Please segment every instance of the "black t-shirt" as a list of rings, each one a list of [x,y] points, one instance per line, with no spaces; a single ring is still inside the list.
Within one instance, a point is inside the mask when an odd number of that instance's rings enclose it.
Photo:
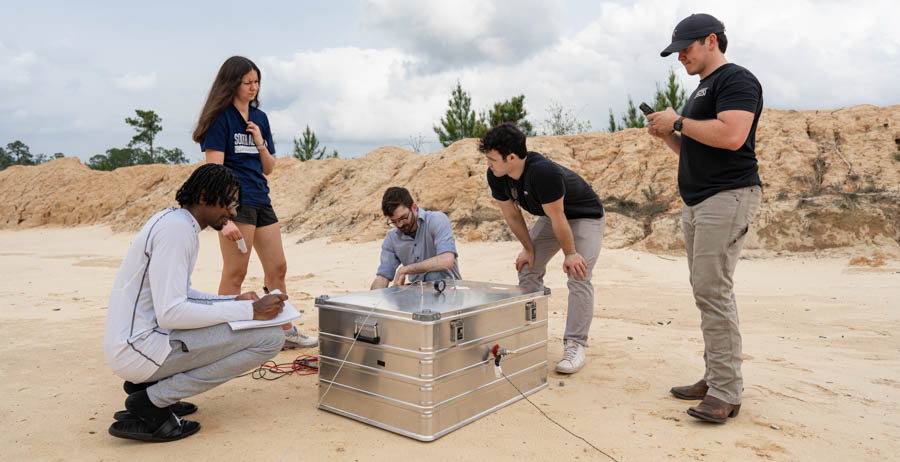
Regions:
[[[514,180],[508,176],[496,177],[488,167],[487,178],[494,199],[501,201],[514,200],[525,210],[535,216],[546,216],[541,204],[550,203],[563,198],[564,213],[567,219],[590,218],[600,218],[605,214],[598,196],[588,184],[579,175],[535,152],[528,152],[525,158],[525,168],[519,180]]]
[[[715,119],[720,111],[742,110],[754,113],[754,117],[748,137],[742,146],[734,151],[705,145],[682,134],[681,139],[678,178],[679,191],[686,205],[693,206],[721,191],[734,189],[761,184],[755,152],[755,133],[763,106],[762,87],[755,77],[749,70],[728,62],[700,81],[698,87],[691,95],[682,112],[683,117],[695,120]]]

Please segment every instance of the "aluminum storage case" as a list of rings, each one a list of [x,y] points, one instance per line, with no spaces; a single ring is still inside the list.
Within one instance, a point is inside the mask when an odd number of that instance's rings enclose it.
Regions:
[[[319,315],[319,408],[423,441],[431,441],[547,386],[547,314],[549,291],[532,292],[517,286],[469,281],[445,280],[330,297],[325,295],[316,299]],[[495,345],[512,354],[502,357],[500,365],[508,380],[498,373],[492,353]]]

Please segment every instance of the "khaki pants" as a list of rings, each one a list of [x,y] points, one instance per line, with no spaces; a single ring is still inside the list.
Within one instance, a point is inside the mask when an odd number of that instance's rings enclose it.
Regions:
[[[682,221],[690,278],[696,305],[701,314],[701,325],[704,341],[705,380],[709,388],[708,394],[731,404],[740,404],[743,385],[741,369],[742,361],[742,344],[736,303],[733,290],[733,276],[748,229],[758,210],[761,198],[761,189],[758,185],[733,190],[723,191],[694,206],[683,205]]]
[[[587,261],[586,278],[580,281],[569,275],[567,285],[569,292],[564,340],[572,340],[584,346],[588,346],[588,333],[593,318],[594,292],[591,281],[592,271],[599,254],[605,229],[605,216],[600,218],[573,219],[568,221],[574,237],[576,251]],[[543,278],[546,272],[546,266],[549,261],[561,248],[552,228],[551,220],[543,215],[535,223],[529,232],[534,248],[534,269],[525,264],[519,274],[519,285],[535,290],[543,289]]]

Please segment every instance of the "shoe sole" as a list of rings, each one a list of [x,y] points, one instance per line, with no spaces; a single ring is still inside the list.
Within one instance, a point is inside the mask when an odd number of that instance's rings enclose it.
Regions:
[[[146,431],[136,431],[137,427],[146,426],[140,421],[116,421],[109,427],[108,432],[111,436],[121,438],[147,442],[162,443],[176,441],[190,436],[198,432],[201,426],[198,422],[190,421],[183,421],[182,428],[182,432],[175,436],[169,437],[158,437],[153,433]]]
[[[694,411],[692,407],[687,410],[688,414],[698,419],[708,422],[717,423],[721,424],[726,422],[728,418],[733,418],[737,416],[740,408],[736,406],[729,414],[726,418],[716,418]]]
[[[318,342],[315,344],[307,346],[288,341],[285,341],[284,346],[283,344],[282,350],[305,349],[314,348],[318,346]]]
[[[579,367],[574,369],[570,369],[560,368],[558,365],[555,370],[557,373],[566,374],[572,374],[576,373],[582,369],[584,365],[583,364]]]

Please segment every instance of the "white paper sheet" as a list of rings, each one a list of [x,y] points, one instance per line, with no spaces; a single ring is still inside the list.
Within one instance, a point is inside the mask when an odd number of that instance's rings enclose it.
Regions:
[[[279,326],[289,322],[293,321],[302,317],[301,313],[288,301],[285,301],[283,311],[277,316],[270,320],[255,320],[233,321],[227,322],[233,331],[256,328],[275,326]],[[282,293],[276,289],[270,292],[270,294]]]

